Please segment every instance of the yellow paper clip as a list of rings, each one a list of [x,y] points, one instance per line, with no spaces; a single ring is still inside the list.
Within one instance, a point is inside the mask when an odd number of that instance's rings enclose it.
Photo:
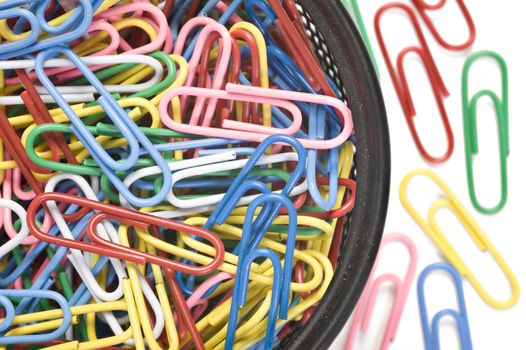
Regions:
[[[469,281],[482,300],[492,307],[498,309],[504,309],[509,308],[516,304],[520,295],[520,288],[516,278],[504,259],[497,250],[491,243],[480,227],[471,216],[453,192],[435,172],[425,169],[419,169],[411,172],[406,175],[402,181],[400,187],[400,198],[403,205],[411,216],[431,239],[436,246],[451,264],[455,267],[457,271]],[[488,251],[492,256],[507,278],[511,288],[511,296],[507,300],[501,301],[495,299],[483,288],[481,284],[471,271],[445,236],[437,221],[437,212],[441,209],[448,209],[455,215],[477,246],[482,251]],[[444,197],[435,201],[428,210],[428,220],[426,221],[417,211],[408,199],[407,192],[407,188],[410,181],[417,176],[423,176],[427,177],[433,181],[441,188],[444,193]]]

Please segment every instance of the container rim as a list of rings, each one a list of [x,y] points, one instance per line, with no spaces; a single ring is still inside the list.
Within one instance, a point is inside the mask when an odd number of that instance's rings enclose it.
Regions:
[[[374,263],[382,237],[387,212],[390,184],[390,145],[387,118],[382,94],[376,73],[360,34],[340,0],[295,0],[301,6],[323,38],[338,70],[342,86],[345,90],[348,104],[352,110],[356,132],[356,149],[357,188],[355,205],[350,223],[345,226],[339,261],[329,288],[311,317],[305,326],[300,327],[280,344],[280,348],[290,350],[327,349],[344,327],[361,295]]]

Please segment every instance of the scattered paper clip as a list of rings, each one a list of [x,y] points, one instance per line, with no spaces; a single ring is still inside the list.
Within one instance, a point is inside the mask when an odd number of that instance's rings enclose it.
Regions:
[[[402,234],[395,233],[384,236],[380,249],[380,253],[388,244],[398,243],[404,245],[409,254],[409,262],[405,276],[402,281],[398,276],[391,273],[387,273],[379,276],[375,276],[377,264],[372,268],[371,275],[358,304],[355,310],[344,349],[349,350],[353,348],[358,331],[366,332],[369,324],[376,299],[379,291],[382,285],[388,283],[392,284],[394,292],[394,298],[393,305],[389,314],[389,319],[379,349],[385,350],[389,347],[390,343],[394,341],[397,330],[416,270],[417,260],[417,252],[416,247],[412,240],[407,236]]]
[[[476,27],[469,11],[464,1],[462,0],[455,0],[466,22],[469,33],[469,35],[465,42],[458,44],[452,44],[447,42],[439,32],[434,24],[432,18],[426,13],[429,11],[436,11],[443,8],[448,0],[441,0],[434,4],[427,3],[426,0],[412,0],[412,2],[415,7],[436,41],[444,48],[453,51],[462,51],[467,49],[472,46],[476,38]]]
[[[444,256],[459,273],[459,274],[467,279],[484,302],[493,308],[502,309],[506,309],[511,307],[517,303],[520,295],[520,288],[517,280],[515,276],[504,259],[497,250],[491,243],[481,229],[458,199],[453,192],[442,180],[437,174],[430,170],[426,169],[420,169],[408,173],[403,179],[400,186],[400,198],[403,205],[409,214],[429,237]],[[446,209],[452,212],[460,222],[480,250],[489,252],[507,279],[511,290],[511,294],[509,298],[505,300],[498,300],[491,296],[481,284],[446,238],[439,225],[437,219],[437,212],[442,209]],[[436,200],[428,210],[428,220],[425,220],[417,210],[410,202],[407,193],[407,188],[409,184],[417,176],[425,177],[433,181],[443,192],[444,197]]]
[[[435,263],[425,268],[421,273],[418,279],[418,300],[422,327],[425,345],[426,350],[438,350],[441,348],[439,331],[440,327],[440,321],[446,317],[452,318],[456,323],[460,340],[460,348],[463,350],[470,350],[473,348],[471,340],[467,310],[463,290],[461,277],[457,271],[450,265],[446,263]],[[456,290],[458,306],[458,310],[448,309],[441,310],[434,315],[430,323],[427,309],[425,293],[425,283],[430,274],[438,271],[444,272],[450,275],[454,284]]]
[[[443,101],[449,94],[434,60],[416,16],[412,9],[408,5],[401,3],[390,3],[381,7],[375,15],[375,29],[378,40],[380,46],[407,122],[413,139],[418,150],[424,159],[431,163],[442,163],[446,161],[451,157],[454,147],[454,136]],[[422,60],[430,81],[447,138],[447,149],[442,155],[436,156],[430,154],[424,146],[422,140],[417,131],[413,120],[416,116],[416,112],[410,90],[408,84],[406,72],[404,66],[404,61],[406,56],[411,53],[416,54]],[[381,19],[387,13],[395,10],[403,11],[409,18],[419,41],[420,47],[414,46],[407,47],[398,54],[395,67],[389,53],[384,38],[381,27]]]
[[[466,165],[468,181],[468,185],[471,201],[476,210],[484,214],[495,214],[502,210],[507,201],[508,191],[508,183],[507,158],[510,152],[509,137],[508,94],[508,72],[506,64],[503,58],[493,51],[482,51],[473,54],[468,58],[464,66],[462,80],[462,94],[465,146]],[[489,207],[482,205],[479,200],[476,193],[475,186],[473,164],[473,156],[478,154],[477,115],[477,110],[480,99],[485,97],[489,98],[495,106],[497,121],[500,152],[499,151],[501,186],[500,185],[501,194],[500,199],[496,205]],[[501,77],[502,91],[500,99],[492,90],[482,90],[478,92],[470,98],[469,91],[469,75],[472,65],[481,58],[489,58],[497,62],[500,69]]]

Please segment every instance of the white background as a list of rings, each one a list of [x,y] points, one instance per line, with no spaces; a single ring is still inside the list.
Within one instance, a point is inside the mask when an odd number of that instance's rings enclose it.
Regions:
[[[445,102],[455,136],[455,150],[451,159],[443,165],[432,167],[454,191],[511,267],[519,281],[526,286],[526,233],[524,229],[526,187],[523,183],[526,179],[526,115],[524,105],[526,98],[523,81],[526,77],[524,50],[525,17],[523,2],[510,0],[490,1],[465,0],[477,27],[477,40],[469,52],[451,53],[438,46],[426,27],[420,22],[436,62],[451,95]],[[476,212],[469,199],[465,166],[464,141],[461,100],[461,78],[462,66],[470,52],[487,49],[500,53],[507,61],[510,77],[510,154],[508,160],[509,198],[506,206],[498,215],[488,216]],[[424,349],[416,292],[416,279],[425,266],[442,260],[432,243],[402,207],[398,195],[400,180],[411,170],[430,166],[423,161],[415,148],[374,33],[373,20],[375,11],[386,2],[381,0],[359,1],[381,72],[381,81],[389,119],[392,151],[392,186],[386,232],[401,232],[407,234],[417,245],[419,256],[416,276],[391,350]],[[513,308],[504,311],[492,309],[481,300],[469,283],[463,282],[474,349],[525,349],[526,298],[521,298]],[[482,203],[490,206],[498,201],[500,194],[497,129],[494,111],[489,102],[485,100],[479,106],[478,126],[480,155],[475,157],[475,167],[477,192]],[[459,224],[448,211],[438,215],[444,232],[491,294],[502,299],[507,299],[510,292],[507,282],[488,254],[479,251]],[[435,154],[441,154],[445,148],[445,138],[429,83],[419,60],[412,56],[405,63],[418,115],[415,120],[427,148]],[[382,20],[385,36],[395,61],[399,48],[416,44],[409,22],[403,14],[394,11],[385,15]],[[385,286],[380,293],[369,331],[357,339],[354,349],[378,349],[391,301],[391,289]],[[462,42],[467,36],[466,25],[459,13],[456,1],[449,0],[442,13],[433,15],[438,28],[450,42]],[[444,276],[434,274],[428,280],[426,291],[430,316],[439,308],[456,308],[456,301],[451,282]],[[500,81],[497,66],[490,61],[479,61],[473,68],[470,79],[471,89],[492,88],[500,95]],[[441,192],[425,180],[415,180],[410,187],[411,198],[422,214],[427,215],[427,207]],[[407,256],[403,248],[391,245],[382,255],[378,273],[389,271],[401,274],[405,271]],[[453,350],[460,348],[453,322],[446,322],[441,325],[441,349]],[[330,349],[342,349],[347,335],[348,324]]]

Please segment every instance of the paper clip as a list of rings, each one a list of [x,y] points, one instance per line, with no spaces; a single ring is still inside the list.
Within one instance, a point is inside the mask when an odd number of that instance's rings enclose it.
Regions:
[[[425,268],[421,273],[418,279],[418,300],[422,327],[425,345],[426,350],[440,350],[440,338],[439,334],[440,322],[444,317],[452,318],[456,322],[462,350],[472,350],[472,345],[467,310],[464,295],[461,277],[457,271],[450,265],[446,263],[435,263]],[[425,294],[425,282],[429,275],[436,271],[441,271],[450,275],[455,286],[457,296],[458,310],[448,309],[443,309],[435,314],[430,324],[427,310]]]
[[[249,242],[257,238],[257,228],[258,218],[253,222],[257,208],[263,205],[272,204],[282,206],[287,210],[289,220],[286,243],[285,261],[283,269],[283,277],[281,281],[280,296],[280,307],[279,318],[286,320],[288,313],[288,305],[290,290],[290,282],[292,275],[294,252],[296,239],[297,221],[297,215],[295,207],[288,197],[281,194],[271,193],[265,193],[255,198],[250,204],[247,210],[245,220],[243,226],[243,233],[239,247],[239,265],[245,265],[245,255],[250,251]]]
[[[132,93],[141,91],[149,88],[159,83],[163,74],[163,68],[160,62],[153,57],[142,55],[113,55],[109,56],[102,56],[84,57],[80,58],[87,66],[100,65],[112,65],[134,63],[147,65],[154,69],[154,73],[148,81],[143,83],[131,85],[124,84],[122,85],[105,85],[106,89],[112,93]],[[35,60],[10,60],[8,61],[0,61],[0,70],[13,69],[33,69],[35,65]],[[88,85],[83,86],[60,86],[56,87],[58,92],[62,94],[86,94],[97,93],[96,87]],[[44,68],[53,67],[75,67],[74,63],[66,59],[49,59],[44,62]],[[48,91],[40,86],[36,86],[37,91],[42,95]]]
[[[441,0],[434,4],[429,4],[424,0],[412,0],[412,2],[436,41],[445,49],[453,51],[462,51],[472,46],[476,38],[476,28],[470,13],[463,0],[456,0],[468,27],[469,33],[468,39],[463,44],[450,44],[441,36],[431,18],[426,12],[431,11],[439,10],[443,8],[448,0]]]
[[[516,278],[504,259],[488,239],[480,227],[474,220],[452,191],[440,178],[437,174],[430,170],[426,169],[420,169],[408,173],[403,179],[400,186],[400,198],[403,205],[408,212],[441,252],[452,266],[463,276],[468,280],[484,302],[490,306],[497,309],[506,309],[511,307],[518,301],[520,294],[520,288]],[[511,291],[511,295],[507,300],[501,301],[495,299],[484,289],[478,280],[460,257],[458,253],[446,238],[438,223],[436,214],[441,209],[448,209],[456,216],[480,250],[489,252],[502,270],[510,285]],[[426,221],[417,211],[410,202],[407,195],[407,188],[411,180],[419,175],[431,179],[443,192],[443,198],[437,199],[431,206],[428,211],[428,220]]]
[[[288,198],[282,195],[270,193],[266,193],[259,196],[249,205],[243,226],[243,232],[239,246],[239,255],[238,266],[234,283],[231,307],[228,322],[225,349],[232,349],[234,342],[238,316],[238,309],[243,307],[247,298],[247,288],[251,264],[256,257],[267,257],[272,263],[274,273],[279,272],[274,277],[272,287],[271,305],[268,314],[268,322],[265,340],[265,349],[271,349],[274,338],[276,321],[278,314],[280,319],[287,319],[290,288],[290,280],[292,273],[292,262],[296,236],[297,219],[295,207]],[[286,208],[290,216],[287,239],[284,268],[282,269],[278,256],[272,251],[265,248],[250,248],[249,243],[257,234],[257,227],[254,231],[253,221],[257,207],[278,203]],[[262,211],[259,215],[266,212]]]
[[[146,45],[136,48],[129,47],[128,54],[147,54],[159,50],[168,53],[172,51],[173,45],[173,40],[167,20],[161,9],[149,2],[133,2],[110,8],[98,14],[94,18],[94,20],[104,19],[112,22],[115,18],[119,21],[123,19],[121,16],[129,13],[139,12],[142,19],[147,17],[148,23],[154,24],[157,34],[156,39]],[[150,16],[145,16],[146,13]]]
[[[59,46],[39,53],[36,59],[35,70],[40,81],[57,102],[73,124],[71,128],[110,180],[121,192],[132,205],[141,206],[151,206],[159,204],[166,196],[171,189],[170,172],[165,160],[153,146],[150,141],[138,128],[123,109],[113,98],[109,92],[76,54],[65,46]],[[46,75],[44,69],[44,65],[47,58],[59,54],[63,54],[81,71],[92,86],[96,88],[100,96],[97,100],[108,115],[122,133],[123,137],[127,139],[130,151],[129,158],[121,161],[115,161],[93,137],[77,114],[63,98],[54,85]],[[139,154],[139,141],[162,171],[163,183],[159,192],[150,198],[143,198],[135,195],[126,189],[119,178],[115,175],[115,171],[122,170],[128,170],[134,166]]]
[[[4,308],[6,312],[6,316],[3,321],[0,322],[0,329],[3,331],[7,330],[12,324],[15,317],[15,313],[14,306],[8,298],[11,297],[15,298],[26,297],[38,299],[43,298],[53,300],[58,304],[62,311],[62,318],[58,328],[51,332],[46,334],[12,335],[9,335],[9,332],[5,335],[0,336],[0,344],[8,345],[13,344],[26,343],[24,344],[43,342],[54,340],[64,334],[67,329],[71,324],[72,316],[67,300],[60,294],[54,291],[40,290],[30,290],[24,289],[20,290],[0,289],[0,303]],[[43,329],[47,330],[48,328]]]
[[[277,316],[285,321],[288,317],[288,308],[290,289],[290,281],[292,274],[292,266],[296,236],[297,220],[296,210],[292,202],[286,196],[270,193],[266,193],[255,198],[248,207],[243,227],[243,232],[239,246],[239,258],[232,300],[231,310],[229,316],[225,349],[233,349],[235,330],[237,323],[238,309],[245,304],[247,296],[247,288],[251,264],[257,257],[266,257],[272,262],[274,273],[271,304],[267,318],[268,322],[265,340],[265,349],[272,350]],[[289,220],[284,267],[281,269],[281,262],[275,252],[265,248],[252,248],[248,246],[252,239],[257,237],[257,227],[254,231],[253,219],[257,208],[268,203],[278,203],[286,208],[289,216]]]
[[[222,262],[224,254],[224,247],[221,239],[207,230],[170,220],[134,211],[88,199],[55,192],[47,192],[36,197],[31,203],[28,209],[28,226],[31,233],[42,241],[70,248],[94,253],[143,265],[149,263],[160,265],[178,271],[190,274],[203,275],[213,272]],[[205,266],[197,267],[149,254],[136,249],[125,247],[101,237],[97,232],[97,226],[102,220],[111,219],[115,221],[146,230],[152,225],[166,227],[178,231],[187,232],[208,240],[214,246],[216,254],[211,263]],[[48,201],[56,201],[58,200],[69,204],[73,204],[99,211],[91,218],[87,228],[88,235],[93,242],[92,244],[69,238],[53,236],[42,231],[38,226],[34,218],[38,208]]]
[[[381,7],[375,15],[375,29],[378,40],[392,80],[412,136],[417,148],[424,159],[431,163],[442,163],[449,159],[452,154],[454,147],[454,137],[444,104],[443,99],[449,95],[426,41],[416,16],[411,8],[405,4],[401,3],[390,3]],[[423,62],[429,78],[438,107],[446,134],[448,143],[447,150],[443,155],[437,156],[431,155],[425,148],[417,131],[413,120],[416,116],[416,112],[407,80],[404,64],[404,60],[409,53],[413,53],[419,56]],[[381,29],[381,18],[386,12],[394,10],[392,9],[401,10],[407,14],[412,24],[420,43],[421,47],[413,46],[407,47],[398,54],[395,67],[390,57]]]
[[[462,95],[465,145],[466,165],[469,190],[471,201],[476,210],[484,214],[494,214],[502,210],[507,201],[508,192],[507,169],[507,158],[510,152],[509,135],[508,90],[508,73],[507,66],[503,58],[498,54],[492,51],[482,51],[473,54],[468,58],[464,66],[462,78]],[[479,100],[484,97],[490,98],[495,107],[497,120],[500,152],[500,157],[501,196],[498,203],[492,207],[484,207],[478,199],[476,192],[474,180],[473,161],[473,156],[478,154],[477,115],[477,105]],[[480,90],[470,98],[469,95],[469,73],[472,65],[481,58],[490,58],[497,62],[501,73],[502,95],[500,99],[492,90]]]
[[[379,349],[384,350],[388,348],[390,343],[394,341],[399,324],[416,270],[417,262],[417,252],[416,247],[412,240],[407,236],[402,234],[394,233],[383,237],[380,252],[389,244],[395,243],[404,245],[409,254],[409,261],[403,281],[397,276],[391,273],[387,273],[379,276],[375,276],[378,263],[378,258],[373,268],[369,279],[355,310],[345,347],[346,350],[352,349],[359,329],[362,332],[366,332],[369,325],[372,314],[379,290],[383,284],[388,283],[392,284],[394,291],[394,298],[393,305],[389,314],[388,322]]]
[[[266,319],[268,320],[267,329],[265,339],[265,350],[270,350],[274,341],[276,322],[279,304],[280,286],[280,282],[282,278],[282,270],[280,260],[277,254],[271,250],[266,248],[259,248],[249,252],[245,259],[246,264],[240,266],[239,270],[239,279],[235,279],[243,289],[239,292],[235,288],[232,300],[232,306],[230,311],[225,345],[225,349],[230,350],[234,348],[235,329],[237,326],[238,308],[242,308],[246,301],[246,289],[248,286],[248,276],[251,263],[258,258],[267,258],[272,262],[273,270],[273,279],[271,305]]]
[[[272,134],[293,133],[298,130],[295,124],[283,130],[272,127],[268,127],[229,120],[224,120],[223,125],[225,129],[221,128],[192,125],[176,122],[169,116],[168,107],[174,97],[187,95],[266,104],[275,105],[288,109],[301,118],[301,113],[292,102],[303,102],[330,106],[340,112],[344,120],[343,128],[338,136],[329,140],[298,139],[305,148],[320,149],[330,149],[338,146],[347,141],[353,130],[352,114],[349,108],[340,100],[328,96],[256,87],[234,84],[226,84],[226,90],[218,90],[189,87],[177,87],[166,92],[160,102],[159,108],[162,121],[167,127],[180,132],[201,136],[238,139],[253,142],[261,142]]]
[[[77,39],[86,33],[92,20],[94,11],[90,0],[79,0],[79,3],[68,18],[60,26],[54,26],[47,23],[44,12],[51,0],[39,1],[36,10],[36,15],[27,10],[23,15],[19,12],[13,13],[9,11],[19,11],[19,9],[0,11],[0,18],[5,18],[21,16],[28,20],[31,24],[31,34],[28,36],[34,40],[24,40],[22,45],[19,41],[16,41],[19,45],[4,44],[0,45],[0,60],[4,60],[25,55],[50,48],[59,45],[68,44]],[[40,33],[40,28],[46,33],[53,35],[51,37],[36,41]],[[11,36],[18,37],[18,35],[11,34]],[[36,19],[37,26],[33,25]],[[36,34],[37,38],[32,38]]]
[[[226,82],[226,77],[231,56],[233,40],[226,27],[208,17],[194,17],[184,25],[176,41],[174,53],[179,55],[183,54],[184,45],[191,31],[200,26],[205,26],[198,35],[198,39],[191,57],[189,61],[189,71],[185,86],[192,86],[195,82],[196,74],[200,66],[204,48],[209,37],[220,39],[220,52],[218,55],[214,75],[211,79],[210,86],[213,89],[219,90],[223,88]],[[205,126],[210,126],[217,104],[217,99],[211,99],[208,104],[204,117],[201,122],[201,115],[205,106],[205,98],[202,97],[197,100],[192,112],[190,120],[191,125],[201,124]],[[186,97],[181,100],[183,113],[186,109]]]
[[[0,10],[0,19],[4,20],[9,18],[13,18],[17,17],[26,19],[30,25],[31,29],[28,36],[20,40],[0,44],[0,55],[12,52],[16,52],[26,47],[33,45],[37,40],[39,36],[40,32],[40,25],[37,19],[32,12],[22,8],[10,8],[12,9]]]

